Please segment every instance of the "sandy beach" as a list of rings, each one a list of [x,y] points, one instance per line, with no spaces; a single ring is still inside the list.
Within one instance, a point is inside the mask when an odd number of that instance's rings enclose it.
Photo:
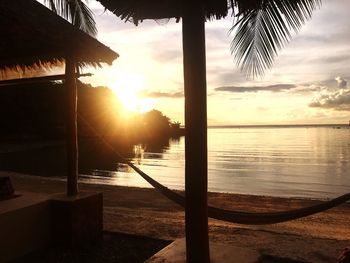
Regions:
[[[335,262],[338,255],[345,247],[350,246],[350,203],[341,206],[313,216],[284,223],[264,226],[245,226],[209,219],[209,231],[211,240],[243,247],[254,248],[266,254],[284,258],[289,258],[303,262]],[[182,208],[169,201],[154,189],[126,187],[80,183],[79,187],[81,191],[103,192],[104,198],[104,230],[109,231],[140,235],[160,239],[173,240],[184,236],[184,213]],[[209,203],[214,206],[229,209],[248,211],[281,211],[310,205],[320,202],[315,200],[284,198],[216,193],[209,193]],[[50,193],[65,192],[65,182],[47,178],[4,172],[0,172],[0,175],[9,175],[17,192],[33,191],[39,193]]]

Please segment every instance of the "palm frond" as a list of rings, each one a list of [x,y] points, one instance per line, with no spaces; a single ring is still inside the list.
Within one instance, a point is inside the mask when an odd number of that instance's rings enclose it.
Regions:
[[[80,29],[92,36],[96,36],[97,32],[96,24],[94,18],[92,11],[89,8],[82,0],[44,0],[44,3],[53,11],[64,18]]]
[[[74,10],[73,15],[74,13],[73,20],[72,18],[74,24],[79,26],[79,28],[85,32],[89,33],[91,35],[95,36],[97,33],[97,31],[93,13],[92,12],[86,4],[80,0],[74,0],[76,1],[71,1],[72,5],[71,9]]]
[[[254,77],[263,75],[266,69],[270,69],[279,50],[291,40],[292,31],[297,32],[305,22],[311,18],[312,11],[321,5],[321,0],[262,0],[258,1],[236,0],[233,9],[236,14],[237,20],[229,32],[236,30],[231,45],[231,53],[233,53],[236,60],[242,71],[248,76]]]
[[[47,4],[48,6],[53,12],[57,14],[57,10],[55,4],[53,0],[45,0],[44,4],[45,2],[46,6]]]

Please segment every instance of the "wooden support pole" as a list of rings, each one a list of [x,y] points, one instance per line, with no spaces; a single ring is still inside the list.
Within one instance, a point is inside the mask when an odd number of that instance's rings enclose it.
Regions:
[[[185,146],[185,182],[186,204],[185,214],[186,226],[186,253],[187,263],[206,263],[210,262],[209,249],[208,226],[207,199],[207,128],[206,73],[205,34],[205,27],[204,8],[200,7],[198,1],[186,1],[182,22],[183,36],[184,81],[185,101],[185,125],[186,129]]]
[[[67,168],[67,195],[72,196],[77,195],[78,191],[78,186],[77,182],[78,178],[78,154],[77,131],[77,94],[75,61],[74,61],[73,57],[67,57],[66,59],[65,76],[66,74],[65,85],[65,91],[67,104],[66,107],[66,134]]]

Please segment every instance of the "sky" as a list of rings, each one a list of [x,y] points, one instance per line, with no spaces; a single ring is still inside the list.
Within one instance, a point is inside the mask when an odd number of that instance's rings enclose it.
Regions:
[[[350,2],[346,0],[323,0],[322,6],[314,12],[311,20],[306,23],[298,34],[294,34],[292,41],[279,53],[272,69],[266,71],[265,76],[255,79],[248,79],[238,68],[230,51],[230,43],[233,37],[228,33],[232,25],[232,17],[218,21],[206,22],[207,83],[208,95],[208,125],[231,125],[348,123],[350,118]],[[175,20],[165,21],[146,21],[136,27],[133,23],[122,21],[111,13],[107,11],[95,1],[89,1],[89,6],[94,12],[98,30],[98,39],[121,55],[112,65],[97,70],[88,68],[84,71],[94,73],[93,77],[82,79],[84,82],[111,87],[129,106],[131,110],[141,111],[153,108],[160,110],[174,121],[179,121],[184,125],[184,110],[181,21],[177,24]],[[136,101],[135,94],[139,97]]]

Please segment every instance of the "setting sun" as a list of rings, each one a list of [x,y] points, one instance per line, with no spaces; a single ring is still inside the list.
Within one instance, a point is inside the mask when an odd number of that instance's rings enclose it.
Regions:
[[[144,80],[142,76],[134,74],[128,73],[124,73],[116,82],[109,85],[109,86],[115,93],[119,99],[124,108],[128,112],[137,112],[141,113],[146,112],[152,110],[155,104],[155,100],[148,98],[142,98],[138,95],[141,90],[144,90]]]

